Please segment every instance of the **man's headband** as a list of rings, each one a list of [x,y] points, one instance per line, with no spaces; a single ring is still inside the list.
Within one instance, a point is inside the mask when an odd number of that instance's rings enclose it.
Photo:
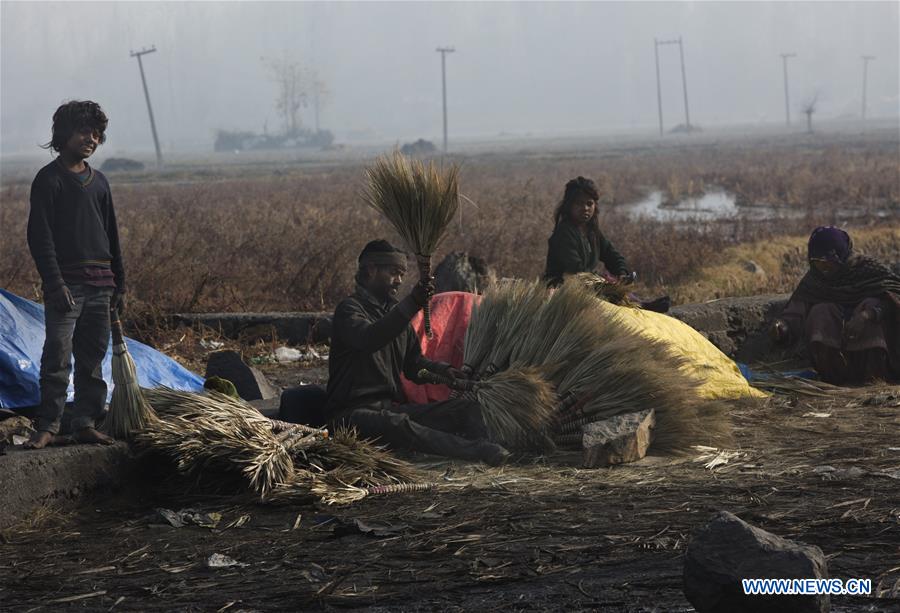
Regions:
[[[396,251],[394,252],[371,252],[362,254],[359,259],[360,266],[370,264],[380,267],[396,267],[407,270],[407,255],[402,252]]]

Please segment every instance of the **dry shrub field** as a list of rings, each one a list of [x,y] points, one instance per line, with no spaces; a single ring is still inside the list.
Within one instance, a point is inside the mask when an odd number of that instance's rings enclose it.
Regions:
[[[900,215],[900,157],[897,132],[889,130],[876,136],[710,142],[667,147],[596,147],[551,154],[540,150],[460,156],[462,190],[469,200],[438,255],[458,249],[483,258],[502,276],[533,277],[542,274],[553,209],[567,180],[580,174],[596,179],[604,192],[601,226],[639,275],[645,292],[668,291],[680,302],[762,291],[787,291],[803,270],[802,239],[816,225],[840,222],[857,234],[864,249],[895,262],[900,259],[897,219]],[[216,168],[156,174],[110,175],[126,262],[132,317],[150,321],[165,313],[195,311],[328,310],[351,289],[356,254],[370,238],[394,236],[362,200],[363,162],[243,168],[236,171]],[[795,214],[757,222],[739,218],[678,224],[630,217],[620,207],[658,188],[669,201],[712,188],[723,188],[736,195],[739,206],[777,206]],[[0,285],[32,299],[40,299],[39,281],[25,242],[29,181],[7,181],[1,189]],[[742,260],[754,259],[766,273],[743,278]]]

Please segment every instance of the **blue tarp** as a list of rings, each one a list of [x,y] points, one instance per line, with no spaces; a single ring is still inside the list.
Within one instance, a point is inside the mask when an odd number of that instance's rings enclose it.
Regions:
[[[771,378],[772,375],[762,372],[752,371],[747,364],[737,363],[742,374],[750,383],[759,382],[763,382]],[[801,370],[787,371],[779,373],[782,376],[787,376],[813,380],[818,380],[818,375],[816,371],[811,369],[805,369]]]
[[[40,401],[39,380],[39,366],[45,336],[44,319],[44,310],[42,306],[0,288],[0,408],[14,409],[38,405]],[[126,345],[137,366],[138,379],[141,386],[146,387],[166,386],[175,389],[187,391],[201,391],[204,380],[170,358],[146,345],[131,339],[126,339]],[[111,365],[111,342],[103,363],[103,376],[109,387],[109,398],[112,392]],[[70,374],[67,402],[73,401],[72,379]]]

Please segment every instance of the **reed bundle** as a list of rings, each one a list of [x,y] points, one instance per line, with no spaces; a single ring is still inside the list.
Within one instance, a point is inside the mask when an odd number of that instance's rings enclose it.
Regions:
[[[230,478],[264,497],[278,484],[288,481],[293,477],[294,467],[290,454],[274,435],[270,420],[242,401],[216,392],[205,394],[177,391],[165,387],[145,391],[146,399],[162,416],[135,436],[140,445],[157,450],[171,457],[181,472],[206,478],[215,475],[226,480]]]

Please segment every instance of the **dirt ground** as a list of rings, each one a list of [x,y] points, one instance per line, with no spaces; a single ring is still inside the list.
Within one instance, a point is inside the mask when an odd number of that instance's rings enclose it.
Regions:
[[[819,546],[826,553],[831,577],[871,579],[876,598],[832,597],[833,611],[899,611],[900,602],[900,388],[874,388],[844,396],[776,396],[766,401],[733,404],[735,443],[726,453],[698,451],[684,458],[649,457],[632,465],[596,470],[580,469],[578,455],[530,458],[499,468],[411,455],[437,486],[432,491],[370,498],[344,508],[315,505],[272,507],[223,496],[183,496],[142,482],[114,495],[98,496],[71,512],[47,510],[0,537],[0,611],[293,611],[314,608],[331,609],[479,611],[492,610],[692,611],[682,592],[682,560],[691,533],[723,509],[778,535]],[[188,507],[223,514],[217,527],[171,527],[154,509]],[[284,385],[295,379],[321,379],[323,372],[298,373],[270,366],[268,374]],[[214,553],[230,557],[237,565],[213,569],[208,562]]]

